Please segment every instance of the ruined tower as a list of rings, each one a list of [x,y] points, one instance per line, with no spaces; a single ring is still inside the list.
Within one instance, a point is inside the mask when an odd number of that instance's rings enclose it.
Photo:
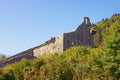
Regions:
[[[76,30],[68,33],[64,33],[64,50],[66,50],[66,49],[71,47],[72,46],[82,45],[87,46],[91,46],[92,48],[93,44],[93,35],[90,34],[90,29],[91,25],[90,20],[88,17],[84,17],[83,20],[83,22],[78,26]]]
[[[77,46],[80,45],[93,47],[93,34],[90,33],[90,29],[91,25],[90,20],[88,17],[84,17],[83,20],[83,22],[79,25],[75,31],[70,32],[61,34],[60,36],[54,38],[54,42],[49,43],[51,44],[46,44],[45,46],[41,46],[33,50],[34,56],[36,56],[46,53],[61,53],[67,49],[73,46]]]

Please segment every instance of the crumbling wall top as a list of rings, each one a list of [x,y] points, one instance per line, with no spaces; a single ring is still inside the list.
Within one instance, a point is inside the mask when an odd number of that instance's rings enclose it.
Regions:
[[[77,31],[81,30],[82,27],[90,27],[91,25],[91,23],[89,17],[83,17],[83,21],[82,22],[78,27],[76,30]]]
[[[83,22],[81,23],[88,25],[92,24],[90,22],[90,21],[89,17],[83,17]]]

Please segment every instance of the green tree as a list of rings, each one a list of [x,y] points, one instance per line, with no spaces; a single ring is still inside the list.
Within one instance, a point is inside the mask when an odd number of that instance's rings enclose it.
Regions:
[[[110,75],[112,76],[113,80],[118,80],[120,78],[119,74],[120,76],[120,23],[118,22],[114,22],[116,23],[113,23],[107,31],[105,36],[104,39],[104,57],[105,63],[106,65],[104,67],[105,69],[109,74]]]
[[[0,61],[7,59],[6,58],[6,56],[4,55],[0,57]]]
[[[20,62],[16,63],[14,63],[16,64],[12,66],[14,67],[13,70],[15,78],[15,80],[23,80],[24,79],[23,76],[23,72],[24,68],[31,65],[30,61],[31,63],[31,61],[24,58],[24,60],[23,58]]]

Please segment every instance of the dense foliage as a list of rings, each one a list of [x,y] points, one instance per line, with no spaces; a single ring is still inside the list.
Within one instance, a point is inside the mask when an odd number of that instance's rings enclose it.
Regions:
[[[7,56],[3,55],[1,56],[0,57],[0,61],[5,60],[7,58],[5,57]]]
[[[96,24],[93,24],[93,27],[96,27],[96,30],[97,32],[95,36],[95,44],[96,48],[93,48],[82,46],[73,47],[65,51],[64,53],[60,54],[55,53],[53,54],[45,54],[33,60],[22,59],[20,62],[17,62],[13,64],[9,64],[6,66],[2,68],[0,68],[0,80],[120,80],[120,14],[116,14],[111,17],[112,18],[106,19],[104,21],[104,19]]]

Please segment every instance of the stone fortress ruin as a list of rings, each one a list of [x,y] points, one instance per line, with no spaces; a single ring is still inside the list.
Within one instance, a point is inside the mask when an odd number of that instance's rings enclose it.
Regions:
[[[73,46],[78,46],[80,45],[93,47],[94,43],[94,38],[93,40],[94,33],[95,32],[91,31],[91,26],[90,19],[88,17],[84,17],[83,20],[83,22],[78,26],[76,30],[72,31],[73,32],[64,33],[57,37],[53,37],[49,40],[39,46],[37,46],[35,47],[22,52],[10,57],[3,61],[0,61],[0,66],[3,66],[7,64],[7,63],[11,63],[19,61],[23,58],[32,59],[35,57],[36,57],[43,54],[50,53],[59,53],[59,54],[63,52],[69,48]]]
[[[78,28],[74,31],[66,33],[61,34],[60,36],[52,38],[41,47],[41,46],[33,50],[34,56],[38,56],[43,54],[46,53],[61,53],[67,49],[73,46],[83,45],[85,46],[89,46],[93,47],[93,34],[90,33],[90,25],[91,27],[90,19],[88,17],[84,17],[83,20],[82,24],[78,26]]]

